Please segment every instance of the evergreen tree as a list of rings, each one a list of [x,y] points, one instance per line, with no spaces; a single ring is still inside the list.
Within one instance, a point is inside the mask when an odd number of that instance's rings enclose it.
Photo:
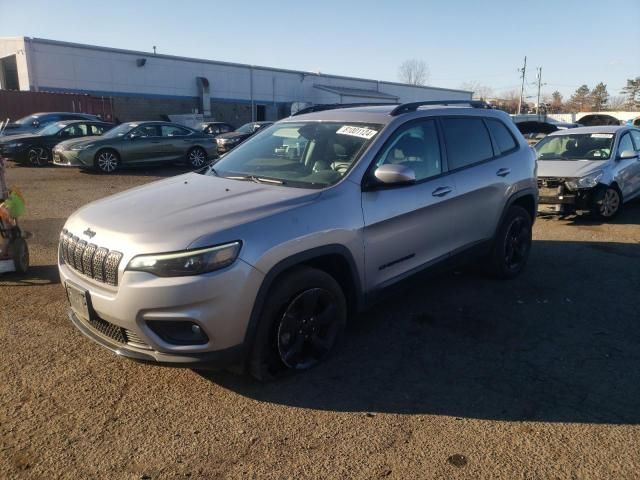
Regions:
[[[591,102],[591,108],[595,111],[602,111],[607,109],[607,103],[609,99],[609,95],[607,91],[607,86],[602,81],[593,88],[590,94]]]
[[[636,77],[635,79],[627,79],[627,85],[623,88],[621,92],[626,98],[625,107],[634,110],[640,110],[640,77]]]
[[[591,102],[590,99],[590,90],[588,86],[584,84],[577,89],[571,97],[568,103],[569,109],[574,112],[579,112],[590,111]]]

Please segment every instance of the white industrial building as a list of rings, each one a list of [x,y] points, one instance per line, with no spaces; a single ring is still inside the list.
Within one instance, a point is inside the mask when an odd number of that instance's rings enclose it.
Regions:
[[[0,38],[0,89],[79,93],[112,98],[115,114],[121,121],[155,118],[159,115],[201,113],[207,117],[238,123],[245,121],[278,119],[290,115],[292,104],[311,104],[373,102],[402,102],[447,99],[471,99],[471,92],[349,77],[241,64],[95,46],[28,37]]]

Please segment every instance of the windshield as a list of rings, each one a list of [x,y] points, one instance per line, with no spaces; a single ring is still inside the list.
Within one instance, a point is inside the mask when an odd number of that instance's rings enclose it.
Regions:
[[[539,160],[605,160],[610,157],[614,138],[614,133],[593,133],[591,134],[577,134],[555,135],[547,136],[534,146]]]
[[[347,173],[381,129],[381,125],[329,122],[297,122],[277,124],[262,130],[250,139],[225,155],[204,173],[208,175],[217,175],[223,177],[305,188],[322,188],[336,183]]]
[[[41,129],[37,132],[40,135],[54,135],[58,133],[63,127],[64,129],[65,124],[55,123],[47,126]]]
[[[102,137],[107,138],[112,138],[121,137],[127,134],[131,130],[139,124],[131,123],[123,123],[103,134]]]
[[[245,133],[251,133],[255,130],[254,125],[254,123],[248,123],[241,126],[241,127],[236,130],[236,132]]]

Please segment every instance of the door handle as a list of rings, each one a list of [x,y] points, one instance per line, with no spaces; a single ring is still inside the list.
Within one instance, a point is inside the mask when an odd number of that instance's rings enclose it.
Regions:
[[[432,195],[436,197],[443,197],[450,193],[453,189],[450,187],[439,187],[433,191]]]
[[[500,168],[496,173],[497,176],[505,177],[511,173],[511,170],[508,168]]]

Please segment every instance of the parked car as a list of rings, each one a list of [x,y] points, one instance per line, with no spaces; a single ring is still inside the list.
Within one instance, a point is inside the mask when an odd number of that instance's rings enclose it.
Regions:
[[[0,133],[0,135],[12,135],[26,133],[33,133],[52,123],[70,120],[77,120],[100,121],[100,118],[94,115],[80,113],[60,112],[45,112],[43,113],[36,113],[19,119],[6,125]]]
[[[533,145],[550,133],[560,130],[555,124],[541,121],[526,121],[522,122],[516,123],[517,128],[522,134],[530,145]]]
[[[199,124],[195,129],[208,135],[218,136],[218,135],[226,133],[232,132],[236,129],[232,125],[222,122],[203,122]]]
[[[141,361],[186,366],[243,364],[256,378],[269,379],[287,372],[306,370],[326,358],[342,335],[348,317],[372,301],[382,290],[419,271],[467,258],[483,259],[493,274],[508,279],[524,271],[532,242],[532,224],[537,206],[535,156],[506,113],[485,107],[484,103],[451,101],[445,106],[437,102],[327,110],[292,116],[259,133],[205,169],[143,186],[91,203],[69,216],[60,237],[59,273],[71,304],[70,320],[84,335],[122,356]]]
[[[614,125],[616,126],[621,124],[621,121],[617,118],[611,115],[601,114],[591,114],[581,117],[579,120],[580,125],[585,126],[601,126]]]
[[[96,138],[69,140],[58,144],[53,151],[54,165],[73,166],[84,168],[94,168],[104,173],[112,173],[121,167],[127,166],[146,165],[150,163],[185,161],[194,169],[203,167],[208,160],[216,157],[216,144],[214,139],[207,135],[177,124],[166,122],[155,121],[151,122],[132,122],[119,125],[100,137]]]
[[[217,151],[219,154],[223,154],[234,148],[259,131],[273,124],[273,122],[268,122],[264,121],[262,122],[251,122],[244,125],[232,132],[218,135],[216,138],[217,146]]]
[[[77,120],[53,123],[34,133],[29,133],[0,137],[0,156],[18,162],[28,162],[34,166],[44,166],[52,160],[52,149],[59,143],[68,139],[101,135],[113,127],[113,124],[97,121]]]
[[[624,126],[603,126],[599,127],[584,127],[552,133],[535,145],[538,161],[538,183],[540,191],[540,199],[539,206],[542,213],[570,214],[578,212],[590,212],[599,219],[610,220],[618,214],[624,203],[640,195],[640,129]]]

